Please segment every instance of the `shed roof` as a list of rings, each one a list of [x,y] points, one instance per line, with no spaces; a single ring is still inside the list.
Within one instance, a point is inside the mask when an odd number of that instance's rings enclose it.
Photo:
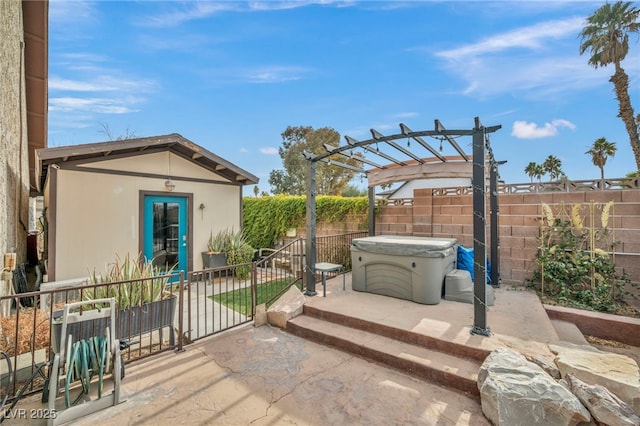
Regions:
[[[49,165],[62,162],[93,159],[100,158],[107,159],[114,156],[133,156],[155,152],[169,151],[186,159],[231,181],[244,185],[250,185],[257,184],[259,180],[256,176],[222,158],[176,133],[165,135],[77,145],[40,149],[36,151],[36,156],[39,166],[39,187],[41,191],[46,180]]]

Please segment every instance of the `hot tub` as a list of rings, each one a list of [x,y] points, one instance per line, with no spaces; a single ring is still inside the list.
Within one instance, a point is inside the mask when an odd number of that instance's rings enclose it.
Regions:
[[[410,300],[422,304],[437,304],[441,301],[443,284],[447,273],[455,269],[456,259],[456,239],[403,236],[378,236],[354,239],[351,246],[352,266],[352,290],[372,293]]]

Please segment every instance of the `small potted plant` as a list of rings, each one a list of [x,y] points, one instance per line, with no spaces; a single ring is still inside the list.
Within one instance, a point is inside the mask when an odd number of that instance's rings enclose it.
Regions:
[[[206,269],[223,267],[229,265],[242,265],[252,261],[254,253],[254,249],[246,241],[243,233],[239,230],[230,229],[226,229],[214,234],[212,233],[209,239],[207,252],[202,252],[203,266]],[[234,273],[241,278],[247,278],[251,267],[245,266],[238,267]]]
[[[230,236],[230,231],[226,229],[215,234],[211,233],[207,246],[208,251],[202,252],[203,268],[208,269],[221,267],[227,265],[227,254],[229,246]]]

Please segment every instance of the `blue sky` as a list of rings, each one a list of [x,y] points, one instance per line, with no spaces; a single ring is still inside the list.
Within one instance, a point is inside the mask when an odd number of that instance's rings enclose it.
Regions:
[[[384,134],[398,134],[401,121],[413,130],[432,130],[436,118],[448,129],[471,129],[477,115],[485,126],[502,125],[490,138],[496,159],[509,161],[500,168],[500,177],[508,183],[529,182],[523,170],[530,161],[542,163],[548,155],[558,156],[569,179],[598,179],[599,171],[584,152],[600,136],[617,143],[618,152],[605,166],[606,177],[620,177],[636,168],[623,122],[617,117],[618,106],[610,79],[614,67],[594,69],[587,64],[588,56],[579,56],[580,34],[585,19],[604,2],[444,1],[261,1],[257,2],[109,1],[94,2],[50,0],[49,45],[49,147],[105,141],[102,124],[115,136],[133,133],[139,137],[178,133],[259,177],[259,190],[269,191],[269,171],[283,167],[277,151],[287,126],[332,127],[343,136],[369,140],[371,127]],[[640,42],[632,35],[630,52],[623,64],[629,76],[632,105],[640,113]],[[457,141],[470,154],[471,137]],[[413,145],[419,156],[430,156]]]

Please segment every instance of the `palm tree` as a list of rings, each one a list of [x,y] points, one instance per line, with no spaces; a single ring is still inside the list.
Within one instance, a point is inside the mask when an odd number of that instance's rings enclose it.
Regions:
[[[602,183],[604,183],[604,167],[608,158],[610,157],[614,157],[617,149],[615,142],[608,141],[605,137],[601,137],[594,141],[594,142],[590,149],[584,153],[591,155],[592,163],[600,169],[601,179]]]
[[[533,179],[535,175],[535,171],[538,164],[534,162],[530,162],[525,168],[524,171],[530,178],[531,179],[531,183],[533,183]]]
[[[615,64],[615,71],[610,80],[614,85],[615,92],[619,103],[619,111],[618,115],[624,123],[629,136],[632,149],[635,157],[637,170],[640,170],[640,140],[638,126],[635,120],[634,113],[629,94],[629,79],[621,64],[629,50],[629,33],[640,32],[640,10],[630,2],[619,1],[613,4],[606,3],[591,15],[581,33],[582,42],[579,49],[581,55],[588,51],[590,56],[588,63],[595,68],[606,66],[610,64]]]
[[[557,180],[558,176],[565,175],[561,169],[562,164],[560,159],[550,154],[545,160],[542,166],[544,171],[549,174],[551,181]]]
[[[524,171],[530,178],[531,179],[531,183],[533,183],[533,179],[535,178],[539,181],[544,174],[544,170],[543,166],[534,162],[530,162],[525,168]]]
[[[542,177],[544,176],[545,172],[543,165],[539,164],[536,164],[536,168],[535,170],[534,177],[539,181],[537,182],[541,182]]]

